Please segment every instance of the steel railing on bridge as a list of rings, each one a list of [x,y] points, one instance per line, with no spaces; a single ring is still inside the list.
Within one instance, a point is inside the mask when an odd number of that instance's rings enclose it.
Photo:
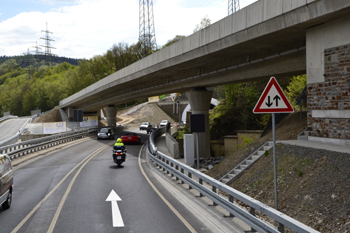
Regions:
[[[189,188],[195,188],[200,194],[200,196],[205,196],[213,201],[214,205],[219,205],[230,213],[230,217],[237,217],[249,225],[254,230],[261,232],[284,232],[285,228],[286,227],[299,233],[305,233],[309,232],[316,233],[317,231],[294,219],[278,211],[273,208],[254,199],[213,178],[206,175],[158,151],[154,141],[165,133],[168,129],[169,126],[154,131],[149,138],[148,147],[148,154],[155,164],[175,178],[183,183],[188,184]],[[256,215],[257,211],[266,216],[267,216],[278,223],[278,227],[272,226],[257,218]],[[244,209],[240,206],[233,202],[236,200],[241,201],[246,206],[248,206],[248,210]],[[224,195],[218,195],[219,191],[226,194]]]

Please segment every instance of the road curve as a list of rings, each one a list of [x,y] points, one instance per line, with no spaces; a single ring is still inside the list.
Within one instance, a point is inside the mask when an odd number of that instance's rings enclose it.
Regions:
[[[0,142],[7,139],[12,136],[16,135],[19,131],[26,123],[29,118],[13,118],[15,119],[10,119],[5,121],[0,124]]]
[[[106,140],[98,141],[94,139],[83,139],[79,144],[65,146],[59,150],[43,155],[30,163],[17,167],[14,173],[14,183],[13,204],[9,210],[3,210],[0,206],[0,220],[1,232],[116,232],[173,232],[190,232],[189,228],[184,223],[155,192],[142,173],[138,164],[141,145],[127,145],[127,159],[122,168],[113,163],[111,154],[113,141]],[[112,224],[112,203],[105,200],[113,189],[122,200],[117,203],[125,226],[116,228]],[[190,214],[185,218],[199,230],[205,225]],[[142,141],[147,140],[147,135],[142,135]]]

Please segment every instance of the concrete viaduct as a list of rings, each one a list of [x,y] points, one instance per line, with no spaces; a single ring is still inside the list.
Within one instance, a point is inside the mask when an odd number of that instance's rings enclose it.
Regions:
[[[256,80],[273,76],[277,78],[307,73],[308,136],[309,140],[329,142],[340,144],[350,144],[350,4],[350,0],[260,0],[194,34],[139,61],[105,78],[69,97],[60,101],[60,108],[65,109],[71,119],[74,108],[84,109],[84,112],[97,112],[101,109],[106,110],[108,125],[116,125],[116,110],[115,105],[146,97],[176,92],[187,92],[193,113],[206,113],[206,132],[209,132],[208,116],[209,105],[212,93],[206,90],[206,87]],[[204,157],[209,156],[209,133],[200,136],[200,154]]]

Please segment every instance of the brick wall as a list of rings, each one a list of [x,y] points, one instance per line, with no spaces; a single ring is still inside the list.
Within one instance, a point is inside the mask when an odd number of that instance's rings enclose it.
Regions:
[[[320,83],[308,84],[307,88],[308,92],[307,102],[308,112],[308,126],[310,131],[308,132],[309,136],[323,137],[337,139],[350,139],[350,115],[346,118],[312,118],[312,110],[324,110],[328,111],[335,110],[350,110],[350,44],[324,50],[324,73],[325,83]]]

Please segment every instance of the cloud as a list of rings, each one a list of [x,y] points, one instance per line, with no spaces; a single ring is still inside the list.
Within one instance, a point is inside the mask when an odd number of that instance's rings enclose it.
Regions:
[[[28,47],[33,52],[36,40],[41,45],[45,45],[45,40],[39,39],[46,36],[42,30],[46,30],[46,22],[51,33],[49,35],[53,40],[49,44],[57,49],[52,49],[52,53],[61,56],[76,58],[90,58],[96,55],[102,55],[115,44],[122,42],[130,44],[136,43],[138,39],[139,29],[139,4],[137,0],[74,0],[75,5],[71,5],[57,8],[53,8],[47,12],[28,12],[19,14],[12,18],[0,22],[0,56],[5,55],[18,55],[27,52]],[[227,16],[227,0],[216,0],[210,1],[205,5],[194,1],[180,0],[166,1],[154,0],[154,8],[155,30],[157,43],[161,46],[177,35],[188,35],[192,34],[195,27],[204,16],[208,15],[213,23]],[[54,4],[67,2],[67,0],[40,0],[46,4]],[[242,0],[241,2],[248,1],[253,2],[256,0]]]
[[[138,4],[131,1],[125,1],[121,0],[115,1],[100,0],[98,1],[92,1],[79,5],[67,7],[63,7],[53,11],[45,13],[37,12],[22,13],[0,23],[0,47],[5,49],[2,55],[18,55],[35,45],[35,40],[40,44],[44,44],[45,40],[40,39],[46,35],[41,31],[46,29],[46,23],[47,21],[49,31],[53,33],[48,35],[54,40],[50,44],[57,49],[52,49],[52,53],[62,56],[81,58],[90,58],[94,55],[98,55],[103,53],[115,43],[128,39],[128,42],[136,42],[138,34]],[[124,10],[126,9],[136,9],[134,10]],[[65,48],[71,48],[66,51]]]

